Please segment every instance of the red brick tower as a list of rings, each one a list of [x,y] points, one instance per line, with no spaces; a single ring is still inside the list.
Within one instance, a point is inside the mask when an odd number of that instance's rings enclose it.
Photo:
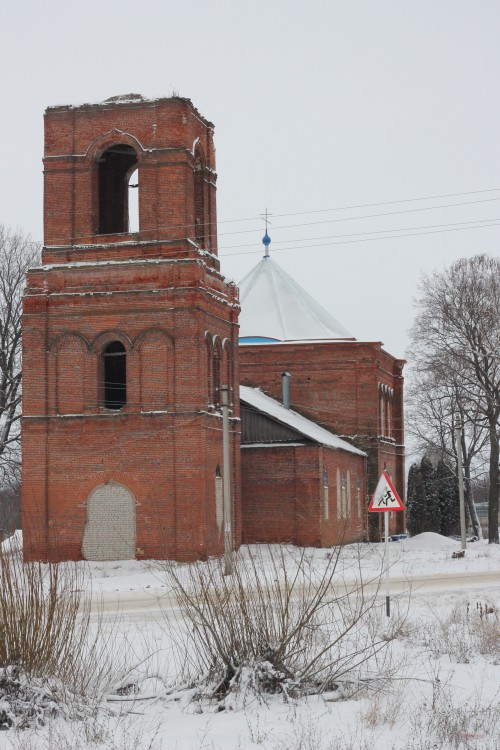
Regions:
[[[23,525],[27,559],[121,559],[135,557],[171,557],[184,560],[201,558],[223,550],[222,491],[223,454],[219,386],[237,383],[237,323],[239,307],[236,287],[221,277],[217,253],[213,125],[202,117],[189,100],[176,97],[150,101],[134,95],[110,99],[99,105],[50,107],[45,114],[45,177],[43,266],[30,271],[24,303],[23,348]],[[235,542],[240,539],[239,462],[239,434],[231,432],[231,454]],[[129,224],[129,197],[138,196],[138,231]]]

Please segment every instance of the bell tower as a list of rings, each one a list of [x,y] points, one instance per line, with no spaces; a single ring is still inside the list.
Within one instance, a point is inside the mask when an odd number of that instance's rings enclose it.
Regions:
[[[223,551],[221,476],[223,460],[220,386],[229,384],[234,418],[238,408],[234,386],[238,382],[237,341],[239,306],[237,288],[222,277],[217,252],[215,155],[212,126],[187,99],[177,97],[149,100],[130,94],[93,105],[50,107],[45,114],[44,194],[44,244],[41,267],[29,271],[23,314],[23,519],[25,554],[28,559],[87,559],[94,560],[167,557],[182,560],[196,560]],[[233,537],[237,545],[240,537],[239,460],[238,420],[233,418],[230,437]]]

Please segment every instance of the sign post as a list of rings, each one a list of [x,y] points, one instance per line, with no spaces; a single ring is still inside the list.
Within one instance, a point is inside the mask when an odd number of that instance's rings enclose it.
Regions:
[[[389,570],[389,550],[388,546],[389,536],[389,512],[394,511],[401,511],[405,509],[399,496],[392,483],[388,473],[384,470],[380,478],[369,506],[369,512],[384,512],[384,518],[385,548],[384,556],[386,563],[385,577],[386,589],[386,616],[390,617],[390,593]]]

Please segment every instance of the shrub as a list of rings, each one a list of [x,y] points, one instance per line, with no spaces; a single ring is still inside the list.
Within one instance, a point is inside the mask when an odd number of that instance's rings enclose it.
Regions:
[[[171,636],[177,639],[179,657],[189,678],[204,689],[203,694],[223,701],[231,693],[249,691],[254,694],[281,693],[286,697],[336,690],[370,677],[372,668],[380,676],[381,656],[401,626],[402,615],[394,615],[388,627],[379,628],[381,603],[378,597],[379,579],[375,579],[370,594],[358,575],[351,583],[338,574],[339,550],[328,556],[322,568],[310,564],[309,551],[277,546],[251,548],[236,554],[233,575],[224,576],[224,560],[213,560],[188,566],[164,563],[164,574],[174,593],[179,615],[176,620],[170,612],[166,617]],[[391,668],[386,660],[384,669]]]
[[[0,726],[44,725],[47,716],[61,714],[68,716],[81,714],[83,694],[100,673],[97,655],[98,637],[90,638],[90,593],[85,591],[83,568],[75,563],[57,563],[24,562],[20,538],[12,537],[0,550]]]
[[[456,604],[445,618],[436,615],[434,621],[424,626],[424,643],[435,656],[448,655],[458,663],[469,663],[477,653],[492,657],[497,661],[500,657],[500,622],[498,614],[493,606],[487,603],[477,602],[471,605],[468,601],[464,600]]]

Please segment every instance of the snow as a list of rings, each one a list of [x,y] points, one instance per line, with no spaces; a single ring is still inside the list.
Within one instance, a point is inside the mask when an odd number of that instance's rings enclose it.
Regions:
[[[22,544],[22,531],[15,531],[13,535],[9,537],[1,544],[2,554],[10,553],[14,549],[18,549]]]
[[[352,339],[352,335],[270,257],[266,257],[239,283],[241,310],[239,321],[240,325],[240,338],[261,336],[280,340],[309,339]]]
[[[499,750],[500,744],[499,705],[500,663],[497,640],[497,654],[481,653],[474,644],[475,632],[483,626],[478,607],[487,603],[498,612],[500,605],[500,546],[480,542],[468,543],[465,559],[453,560],[451,554],[461,543],[429,532],[389,546],[391,581],[402,576],[411,584],[423,580],[406,601],[409,622],[393,646],[394,678],[378,683],[376,674],[342,698],[336,692],[285,701],[282,696],[265,696],[260,700],[254,699],[243,708],[218,712],[215,705],[197,699],[195,691],[181,691],[170,696],[166,684],[172,675],[172,646],[168,639],[160,606],[170,607],[168,587],[162,572],[162,562],[134,561],[80,563],[97,600],[101,599],[109,618],[104,622],[115,641],[128,649],[130,668],[124,676],[124,686],[137,681],[140,692],[113,697],[106,709],[83,723],[54,719],[46,727],[17,734],[11,730],[0,732],[0,750],[51,750],[55,748],[109,750],[286,750],[440,750],[463,749]],[[357,577],[359,568],[366,580],[382,571],[384,544],[347,545],[340,551],[339,568],[347,579]],[[307,548],[303,554],[312,568],[320,574],[334,550]],[[264,568],[278,551],[278,546],[256,546],[242,549],[242,556],[259,554]],[[468,617],[473,627],[466,630],[467,642],[460,640],[462,626]],[[113,624],[119,601],[121,605],[118,636]],[[435,577],[443,581],[437,593],[430,584]],[[189,565],[175,566],[180,575],[187,574]],[[153,654],[149,667],[143,659],[143,654]],[[496,622],[498,640],[498,614],[490,614],[492,623]],[[465,660],[453,648],[465,649]],[[12,544],[13,539],[4,542],[3,552]],[[439,651],[444,644],[452,653]],[[442,639],[448,632],[449,642]]]
[[[259,389],[246,386],[240,386],[240,399],[262,413],[266,414],[320,444],[339,450],[344,450],[362,456],[367,456],[364,452],[356,448],[346,441],[331,433],[315,423],[290,409],[286,409],[281,403],[266,395]]]
[[[404,547],[419,549],[446,550],[450,549],[455,550],[461,546],[454,540],[433,532],[425,532],[403,541]]]

